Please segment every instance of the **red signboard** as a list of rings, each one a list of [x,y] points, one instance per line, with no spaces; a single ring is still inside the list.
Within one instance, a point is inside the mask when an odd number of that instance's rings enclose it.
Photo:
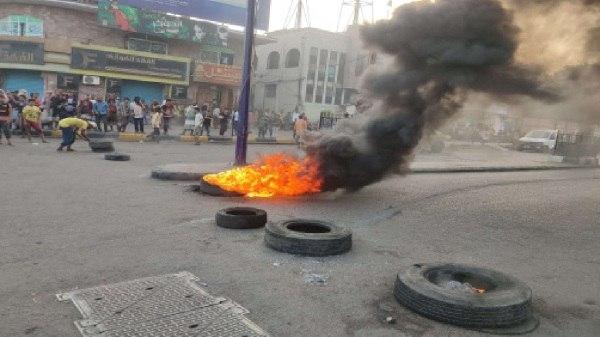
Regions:
[[[199,82],[205,82],[213,84],[232,86],[239,86],[242,78],[242,68],[236,66],[207,63],[202,63],[197,65],[194,74],[194,81]]]

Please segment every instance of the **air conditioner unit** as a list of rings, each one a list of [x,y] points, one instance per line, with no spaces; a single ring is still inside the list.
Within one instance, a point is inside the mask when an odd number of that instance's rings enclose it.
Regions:
[[[98,76],[83,76],[82,80],[83,84],[88,85],[100,85],[100,77]]]

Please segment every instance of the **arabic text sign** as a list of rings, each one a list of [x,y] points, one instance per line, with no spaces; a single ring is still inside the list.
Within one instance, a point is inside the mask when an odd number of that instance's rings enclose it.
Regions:
[[[194,74],[194,80],[198,82],[204,82],[223,85],[234,86],[239,86],[242,78],[242,71],[241,67],[226,65],[206,63],[197,64]]]
[[[245,26],[246,14],[246,0],[118,0],[118,4],[133,6],[160,12],[177,14],[187,16],[197,17],[203,19],[237,25],[241,26]],[[271,0],[257,0],[256,28],[264,30],[268,30],[270,13],[270,4]]]

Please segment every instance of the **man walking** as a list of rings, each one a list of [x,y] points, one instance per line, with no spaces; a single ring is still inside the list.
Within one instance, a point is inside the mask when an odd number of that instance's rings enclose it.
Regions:
[[[201,111],[202,117],[203,115],[202,126],[203,126],[201,130],[200,131],[200,136],[204,135],[203,134],[203,131],[206,131],[208,137],[209,135],[210,137],[210,130],[212,122],[212,117],[208,111],[208,107],[205,105],[203,105]]]
[[[86,121],[75,117],[69,117],[59,121],[59,126],[63,136],[63,140],[59,147],[56,151],[62,151],[65,146],[68,152],[72,152],[71,146],[75,141],[76,133],[79,133],[80,137],[89,142],[89,140],[85,133],[87,129],[95,128],[98,126],[94,124],[96,123]]]
[[[118,103],[117,107],[118,129],[119,132],[126,132],[127,127],[129,123],[130,113],[130,101],[128,97],[125,97],[122,102]]]
[[[43,131],[41,127],[41,112],[40,108],[36,105],[36,101],[34,98],[30,98],[27,106],[23,108],[23,131],[26,135],[29,141],[31,142],[31,130],[33,129],[38,132],[43,143],[48,143],[45,139]]]
[[[175,111],[175,107],[171,99],[167,98],[162,108],[163,110],[163,127],[164,135],[167,135],[170,127],[170,124],[171,120],[174,116]]]
[[[104,132],[107,132],[107,128],[108,106],[106,102],[104,102],[102,97],[98,97],[96,101],[93,106],[93,110],[95,115],[96,115],[96,120],[97,126],[99,131],[102,131],[101,124],[103,124]]]
[[[9,99],[4,91],[0,89],[0,144],[2,139],[2,135],[3,133],[7,141],[7,145],[12,146],[11,139],[10,141],[11,135],[11,130],[10,130],[12,115],[12,109],[9,103]]]
[[[144,115],[144,110],[142,105],[141,100],[139,97],[135,97],[133,103],[131,103],[131,108],[133,115],[135,132],[138,133],[144,133],[144,125],[143,121]]]

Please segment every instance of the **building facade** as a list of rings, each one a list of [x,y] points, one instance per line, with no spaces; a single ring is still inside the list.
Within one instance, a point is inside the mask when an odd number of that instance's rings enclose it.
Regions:
[[[0,5],[0,87],[10,91],[24,91],[41,95],[56,91],[69,92],[80,97],[87,95],[100,96],[111,94],[123,97],[141,97],[147,101],[171,98],[186,102],[200,102],[230,107],[237,103],[241,74],[243,36],[241,32],[221,32],[222,26],[218,28],[225,41],[222,45],[201,43],[167,36],[172,26],[162,27],[161,35],[129,31],[122,26],[114,27],[99,19],[99,12],[108,2],[89,0],[56,1],[48,0],[4,0]],[[163,22],[167,16],[155,12]],[[178,17],[167,17],[177,24]],[[107,8],[114,11],[120,8]]]
[[[335,33],[314,28],[302,28],[277,31],[267,35],[276,42],[257,46],[255,63],[253,89],[253,107],[255,111],[276,111],[285,114],[295,111],[306,113],[311,120],[317,120],[322,114],[339,114],[350,112],[356,101],[360,86],[360,78],[368,66],[376,61],[375,54],[364,49],[358,35],[358,28],[352,25],[345,33]]]

